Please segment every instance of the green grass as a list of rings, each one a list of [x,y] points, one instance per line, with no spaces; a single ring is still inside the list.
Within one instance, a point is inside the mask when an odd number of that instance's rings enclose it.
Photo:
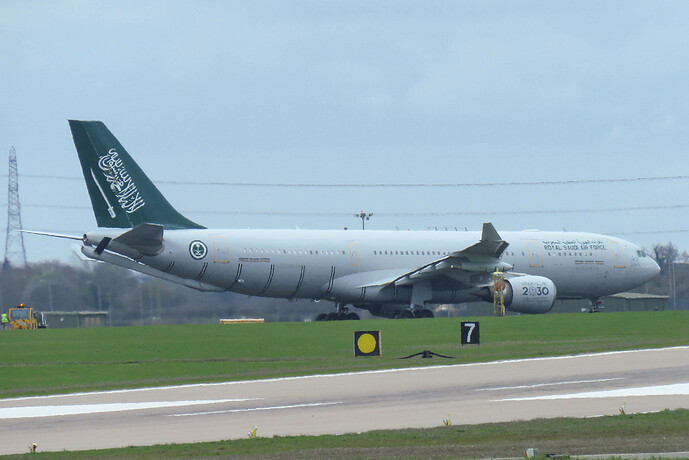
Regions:
[[[176,444],[74,452],[40,453],[12,456],[16,458],[75,459],[97,458],[122,459],[238,457],[247,458],[312,459],[329,458],[480,458],[514,456],[522,456],[528,447],[538,447],[542,456],[548,454],[571,455],[638,452],[673,452],[689,450],[689,409],[647,414],[610,416],[588,419],[565,418],[489,424],[442,427],[426,429],[386,430],[359,434],[263,438],[188,444]]]
[[[33,331],[3,331],[0,335],[0,397],[132,387],[249,379],[400,367],[473,362],[627,349],[685,345],[689,343],[689,311],[604,314],[567,314],[480,318],[481,346],[459,346],[459,319],[405,320],[373,320],[353,322],[272,323],[231,325],[194,325],[82,329],[52,329]],[[353,330],[382,330],[383,358],[353,358]],[[450,359],[397,359],[426,349],[456,358]]]

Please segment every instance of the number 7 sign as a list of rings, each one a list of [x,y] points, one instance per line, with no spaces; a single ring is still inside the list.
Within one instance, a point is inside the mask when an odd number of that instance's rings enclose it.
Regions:
[[[470,344],[480,344],[480,335],[479,322],[478,321],[474,322],[461,322],[461,345]]]

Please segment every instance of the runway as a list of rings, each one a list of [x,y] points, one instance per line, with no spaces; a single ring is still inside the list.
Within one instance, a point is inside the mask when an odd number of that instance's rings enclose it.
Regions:
[[[239,382],[234,382],[7,399],[0,400],[0,454],[27,452],[28,444],[35,442],[41,451],[74,450],[243,438],[256,425],[260,438],[275,435],[328,434],[399,428],[440,426],[449,415],[454,425],[566,416],[587,417],[618,414],[622,405],[628,413],[656,411],[664,409],[689,408],[689,346],[660,349],[618,352],[471,364],[427,367]]]

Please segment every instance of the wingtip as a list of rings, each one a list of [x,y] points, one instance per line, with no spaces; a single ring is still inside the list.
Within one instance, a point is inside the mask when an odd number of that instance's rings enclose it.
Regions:
[[[492,223],[488,222],[483,224],[482,235],[482,240],[495,241],[501,241],[502,239]]]

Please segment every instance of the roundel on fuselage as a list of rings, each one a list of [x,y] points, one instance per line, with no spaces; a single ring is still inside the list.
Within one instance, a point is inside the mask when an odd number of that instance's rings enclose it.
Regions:
[[[189,252],[192,258],[198,260],[202,259],[206,256],[208,251],[206,244],[199,240],[195,240],[190,243],[189,248]]]

